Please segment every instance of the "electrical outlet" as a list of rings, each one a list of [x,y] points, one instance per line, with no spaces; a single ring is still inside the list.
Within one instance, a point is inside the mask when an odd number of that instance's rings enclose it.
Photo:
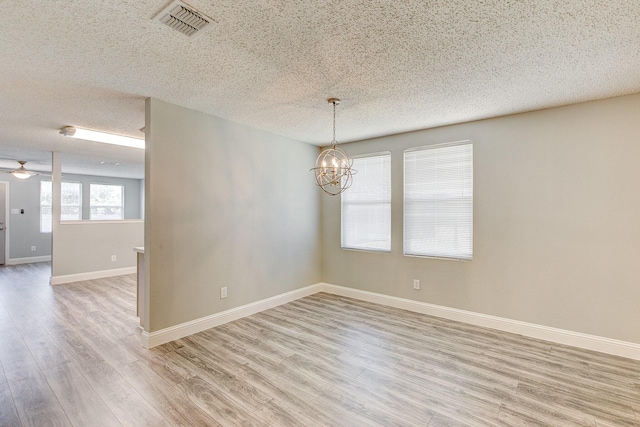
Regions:
[[[31,246],[31,251],[34,252],[36,251],[36,246]]]
[[[11,214],[14,214],[15,215],[20,213],[20,210],[18,209],[12,208],[11,210]]]
[[[221,287],[220,290],[220,298],[222,299],[227,298],[227,287]]]
[[[415,290],[419,290],[420,288],[420,280],[418,279],[414,279],[413,282],[413,289]]]
[[[112,255],[111,257],[111,261],[114,262],[118,259],[117,258],[116,255]]]

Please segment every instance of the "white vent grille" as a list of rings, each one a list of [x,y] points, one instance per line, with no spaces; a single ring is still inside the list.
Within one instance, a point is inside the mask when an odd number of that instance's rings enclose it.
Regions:
[[[187,36],[192,38],[201,34],[207,28],[211,26],[212,20],[184,3],[180,1],[175,1],[170,4],[153,18],[154,19]]]

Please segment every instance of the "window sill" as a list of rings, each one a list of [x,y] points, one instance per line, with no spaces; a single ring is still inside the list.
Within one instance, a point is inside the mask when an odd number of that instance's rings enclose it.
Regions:
[[[75,225],[98,224],[119,224],[140,223],[144,223],[144,219],[126,219],[124,220],[84,220],[64,221],[60,221],[59,224],[64,226],[71,225]]]
[[[383,254],[389,254],[392,252],[389,250],[383,250],[367,249],[351,248],[345,247],[341,247],[342,251],[343,250],[358,252],[372,253]]]
[[[468,259],[462,258],[449,257],[435,256],[423,255],[407,254],[403,254],[403,256],[408,257],[417,258],[421,258],[439,260],[451,261],[468,262],[472,262],[473,258]]]

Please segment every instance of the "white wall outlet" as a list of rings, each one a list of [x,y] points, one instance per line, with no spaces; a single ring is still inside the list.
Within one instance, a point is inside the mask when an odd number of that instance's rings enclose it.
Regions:
[[[36,246],[31,246],[31,248],[30,248],[32,252],[35,252],[36,250]]]
[[[415,290],[419,290],[420,288],[420,280],[418,279],[414,279],[413,282],[413,289]]]
[[[220,290],[220,298],[222,299],[227,298],[227,287],[221,287]]]
[[[111,257],[111,261],[114,262],[118,259],[117,258],[116,255],[112,255]]]
[[[11,210],[11,214],[14,214],[15,215],[20,213],[20,210],[18,209],[12,208]]]

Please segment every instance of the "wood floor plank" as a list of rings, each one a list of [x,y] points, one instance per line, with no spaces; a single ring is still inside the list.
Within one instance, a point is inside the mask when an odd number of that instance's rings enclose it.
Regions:
[[[233,399],[240,405],[245,406],[252,412],[256,410],[273,398],[257,390],[251,384],[237,378],[234,373],[229,371],[218,365],[209,358],[206,357],[206,353],[198,353],[191,351],[188,347],[184,347],[174,352],[181,357],[173,359],[184,367],[191,367],[196,375],[212,384],[213,387]]]
[[[173,425],[150,405],[131,384],[130,384],[122,377],[117,380],[102,384],[94,385],[94,388],[102,400],[123,426],[140,427],[163,427]]]
[[[103,358],[112,366],[125,365],[136,361],[139,359],[125,347],[121,345],[118,345],[116,341],[111,339],[107,334],[93,330],[85,328],[79,331],[85,341]]]
[[[380,406],[377,402],[364,399],[357,395],[349,391],[346,387],[337,386],[332,389],[323,392],[321,396],[323,400],[329,403],[333,406],[339,407],[352,415],[362,419],[367,425],[385,427],[390,426],[394,426],[398,427],[410,425],[409,421],[399,416],[394,412],[385,407]]]
[[[429,404],[418,402],[414,399],[407,398],[405,395],[392,392],[387,389],[366,386],[356,382],[339,385],[339,389],[348,391],[353,395],[359,396],[360,399],[365,400],[368,405],[383,408],[397,419],[402,419],[410,425],[425,425],[433,416],[435,412]]]
[[[23,427],[40,427],[44,425],[51,426],[72,426],[55,394],[40,371],[37,365],[30,365],[19,372],[15,371],[8,374],[7,378],[13,399]]]
[[[51,368],[63,364],[69,363],[70,360],[52,339],[48,334],[43,336],[38,336],[34,338],[27,336],[23,337],[25,343],[29,349],[31,354],[41,369]]]
[[[213,387],[210,383],[197,376],[184,380],[179,386],[192,401],[202,409],[213,416],[221,425],[226,426],[260,425],[262,422],[248,410],[244,407],[238,405],[226,395]]]
[[[500,403],[483,400],[466,394],[464,390],[449,390],[427,383],[420,385],[409,380],[370,371],[366,371],[356,379],[365,386],[375,389],[382,389],[389,393],[396,393],[401,394],[419,404],[424,405],[453,419],[473,425],[494,425],[499,411]]]
[[[14,306],[7,310],[8,311],[13,323],[22,336],[29,336],[34,338],[46,335],[46,331],[43,326],[37,318],[31,311],[32,307],[31,305],[22,305],[20,306]]]
[[[169,362],[163,355],[170,352],[164,352],[162,348],[174,348],[169,346],[165,345],[149,350],[143,348],[140,344],[140,337],[133,335],[128,335],[120,340],[121,344],[137,357],[138,363],[143,364],[149,368],[160,377],[170,384],[175,386],[191,375],[187,370]]]
[[[36,361],[33,357],[22,336],[17,329],[10,329],[3,332],[0,336],[0,362],[4,371],[7,375],[12,372],[17,371],[28,371],[28,369],[37,365]]]
[[[7,427],[19,427],[21,424],[18,414],[8,383],[4,382],[0,384],[0,426]]]
[[[64,410],[71,423],[77,426],[100,426],[111,427],[120,426],[120,424],[112,413],[73,364],[67,363],[55,365],[48,369],[43,370],[43,374]]]
[[[527,425],[531,424],[538,425],[583,426],[592,427],[596,424],[596,419],[591,415],[584,413],[568,411],[555,407],[544,402],[526,395],[517,394],[503,400],[498,419],[502,424],[509,425]]]
[[[273,399],[260,407],[254,414],[257,417],[266,425],[270,426],[291,427],[295,427],[305,425],[314,425],[315,421],[295,411],[292,411],[292,408]]]
[[[81,371],[93,386],[117,381],[121,378],[114,369],[83,337],[84,334],[78,330],[68,329],[58,329],[56,333],[58,338],[57,342],[61,349],[65,354]]]
[[[442,414],[436,412],[429,422],[428,427],[472,427],[470,425],[448,417]]]
[[[638,421],[633,412],[633,409],[625,404],[616,402],[605,395],[603,395],[596,401],[585,399],[584,396],[580,396],[561,390],[549,387],[532,386],[526,383],[521,383],[518,387],[518,393],[538,400],[556,408],[563,408],[565,412],[590,414],[595,418],[606,420],[615,420],[616,424],[620,426],[634,426],[638,425]]]
[[[138,361],[121,367],[120,372],[130,385],[137,390],[154,409],[173,425],[179,425],[193,427],[214,427],[220,425],[217,421],[195,404],[183,393],[171,384],[167,382],[142,361]]]

